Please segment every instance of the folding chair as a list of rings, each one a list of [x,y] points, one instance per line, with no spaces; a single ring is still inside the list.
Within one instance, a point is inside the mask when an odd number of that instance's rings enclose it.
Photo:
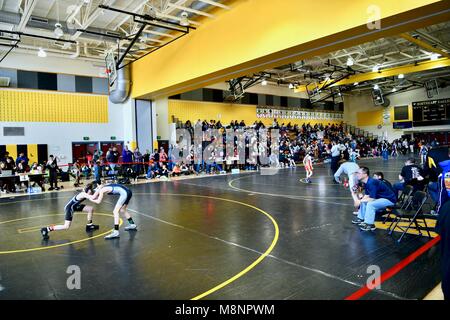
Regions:
[[[393,210],[398,209],[407,209],[407,205],[410,203],[411,197],[413,193],[414,188],[410,185],[405,185],[396,205],[387,207],[384,211],[387,214],[383,222],[384,225],[390,217]]]
[[[398,227],[403,233],[397,241],[399,243],[410,228],[414,228],[419,231],[419,235],[422,235],[421,229],[425,229],[427,231],[428,237],[432,238],[426,222],[426,218],[423,214],[422,208],[429,196],[424,192],[420,191],[416,191],[407,205],[406,204],[406,209],[394,209],[392,213],[395,215],[395,219],[388,229],[390,235]],[[406,228],[399,226],[399,222],[407,220],[408,224]],[[425,228],[420,227],[416,220],[420,219],[423,221]],[[411,227],[414,223],[415,227]]]

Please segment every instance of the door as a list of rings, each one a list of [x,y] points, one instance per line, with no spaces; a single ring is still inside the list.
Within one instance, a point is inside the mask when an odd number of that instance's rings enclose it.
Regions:
[[[85,155],[86,157],[87,148],[87,144],[83,143],[72,143],[72,163],[74,163],[78,160],[80,163],[84,163]]]

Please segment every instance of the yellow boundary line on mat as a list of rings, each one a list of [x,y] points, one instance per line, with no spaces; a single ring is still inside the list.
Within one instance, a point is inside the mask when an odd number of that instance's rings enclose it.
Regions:
[[[299,199],[297,200],[303,200],[324,199],[351,199],[351,196],[345,197],[334,197],[322,196],[318,197],[314,196],[309,196],[295,195],[289,194],[287,195],[281,194],[265,193],[252,190],[242,189],[243,188],[234,187],[232,183],[238,180],[240,180],[244,178],[249,178],[247,177],[241,177],[232,180],[228,182],[228,186],[233,189],[237,191],[245,192],[254,194],[265,195],[273,196],[288,197],[295,197]]]
[[[59,247],[66,246],[91,240],[105,235],[111,232],[111,229],[103,233],[90,237],[72,241],[66,243],[55,245],[49,246],[24,249],[1,251],[0,250],[0,255],[4,254],[8,254],[28,252],[47,250]],[[65,215],[63,214],[59,214],[55,215],[43,215],[31,217],[2,221],[1,220],[0,225],[3,224],[19,221],[31,219],[42,217],[47,217],[52,216],[52,217],[60,215]],[[113,217],[113,214],[95,213],[96,216],[100,215],[103,216]],[[121,218],[119,225],[123,225],[123,221]],[[38,199],[41,200],[48,200],[46,199]],[[80,213],[83,214],[85,213]]]
[[[249,204],[239,201],[223,198],[209,196],[195,195],[186,194],[154,193],[135,193],[135,195],[153,195],[172,196],[193,197],[202,198],[225,201],[245,206],[253,209],[263,214],[268,217],[274,227],[275,232],[274,237],[268,249],[256,260],[246,268],[227,280],[219,284],[211,289],[192,298],[189,300],[198,300],[203,298],[219,290],[235,281],[247,273],[254,268],[260,263],[271,253],[275,246],[278,240],[279,236],[279,228],[277,223],[275,219],[267,212],[259,208]]]

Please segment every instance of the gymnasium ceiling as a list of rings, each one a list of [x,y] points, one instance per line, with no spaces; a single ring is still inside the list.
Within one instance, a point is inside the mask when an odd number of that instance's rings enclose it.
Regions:
[[[410,71],[408,66],[412,66],[429,61],[442,60],[448,59],[450,51],[450,22],[446,22],[393,37],[379,39],[375,41],[309,59],[267,70],[257,75],[250,75],[249,77],[259,77],[263,75],[260,81],[267,80],[267,85],[280,86],[288,86],[304,92],[306,86],[310,89],[327,81],[331,83],[349,75],[357,75],[373,73],[376,66],[379,71],[389,70],[403,66],[406,71]],[[440,89],[450,85],[450,67],[442,67],[418,72],[405,73],[403,78],[399,78],[398,75],[391,77],[369,80],[357,83],[351,83],[344,86],[337,86],[333,89],[337,94],[340,89],[342,94],[357,93],[373,89],[374,85],[378,85],[385,94],[399,92],[424,86],[428,80],[435,80]]]
[[[168,21],[173,24],[158,23],[162,25],[169,26],[179,25],[182,18],[182,13],[186,12],[190,27],[199,28],[205,19],[215,19],[221,10],[230,10],[227,0],[0,0],[0,30],[14,31],[74,41],[77,43],[73,43],[22,36],[15,51],[28,53],[36,55],[40,48],[47,52],[49,56],[58,56],[103,61],[106,50],[117,49],[117,39],[103,35],[126,37],[131,37],[136,34],[141,24],[133,21],[133,16],[127,14],[99,8],[99,4],[141,15],[149,15],[153,17],[153,11],[157,18]],[[127,55],[125,61],[135,59],[156,48],[176,38],[182,33],[158,26],[147,25]],[[17,35],[0,32],[0,44],[0,58],[10,48],[5,45],[15,44],[15,41],[8,41],[9,38],[17,39]],[[55,26],[59,22],[65,35],[58,37],[55,31]],[[131,42],[131,40],[120,40],[122,54]],[[96,33],[85,33],[77,31],[79,29],[91,31]]]

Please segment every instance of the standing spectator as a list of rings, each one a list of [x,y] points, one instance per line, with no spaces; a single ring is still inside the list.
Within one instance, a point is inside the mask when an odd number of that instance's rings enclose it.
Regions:
[[[425,165],[428,152],[428,148],[426,144],[422,142],[421,145],[419,153],[420,155],[421,160],[421,164],[422,166]]]
[[[21,153],[20,151],[19,156],[20,157],[17,157],[16,161],[16,165],[19,165],[17,164],[22,163],[25,169],[27,166],[28,168],[29,160],[22,151]]]
[[[330,149],[331,157],[331,169],[333,177],[333,182],[337,183],[336,182],[334,178],[334,175],[338,169],[339,163],[341,156],[341,149],[339,143],[338,145],[336,141],[333,141],[332,144],[331,151]]]
[[[360,182],[365,183],[365,194],[361,199],[357,199],[355,205],[359,205],[358,217],[351,221],[354,224],[359,224],[361,231],[372,231],[376,230],[375,223],[374,225],[376,212],[389,206],[393,206],[397,201],[397,197],[393,191],[385,184],[378,180],[371,178],[369,170],[367,167],[361,167],[358,171],[358,178]]]
[[[405,156],[407,153],[407,152],[409,145],[407,139],[404,139],[402,145],[402,152]]]
[[[46,167],[49,171],[49,180],[50,186],[49,191],[54,190],[59,190],[59,188],[57,185],[57,177],[58,169],[57,158],[52,155],[50,155],[46,165]]]
[[[142,172],[142,166],[143,158],[144,158],[142,154],[140,153],[139,148],[135,148],[134,153],[134,161],[136,162],[135,167],[135,171],[137,176],[139,176]]]
[[[0,162],[1,162],[5,163],[7,159],[8,157],[9,159],[9,153],[10,152],[6,151],[5,152],[2,156],[1,158],[0,156]]]
[[[112,171],[114,171],[116,161],[115,160],[115,155],[112,147],[110,147],[107,152],[106,155],[106,160]]]
[[[159,157],[160,167],[163,168],[163,164],[166,164],[167,165],[168,156],[163,147],[160,148]]]
[[[415,143],[413,139],[410,139],[409,144],[410,153],[414,153],[414,151]]]
[[[126,145],[122,151],[122,168],[124,169],[123,172],[125,173],[130,166],[131,168],[131,164],[133,161],[133,154],[128,148]]]
[[[150,157],[150,161],[151,163],[155,163],[158,169],[159,167],[159,156],[158,149],[154,149],[154,151],[151,155]]]
[[[93,159],[93,155],[88,151],[87,152],[86,159],[87,165],[90,169],[91,168]]]
[[[101,151],[95,150],[93,156],[93,162],[94,164],[101,159],[102,153]]]
[[[95,180],[97,184],[101,184],[101,174],[102,170],[101,161],[99,160],[97,160],[94,165],[94,174]]]
[[[148,170],[150,159],[150,152],[147,148],[146,151],[144,155],[143,154],[144,169],[145,174]]]

